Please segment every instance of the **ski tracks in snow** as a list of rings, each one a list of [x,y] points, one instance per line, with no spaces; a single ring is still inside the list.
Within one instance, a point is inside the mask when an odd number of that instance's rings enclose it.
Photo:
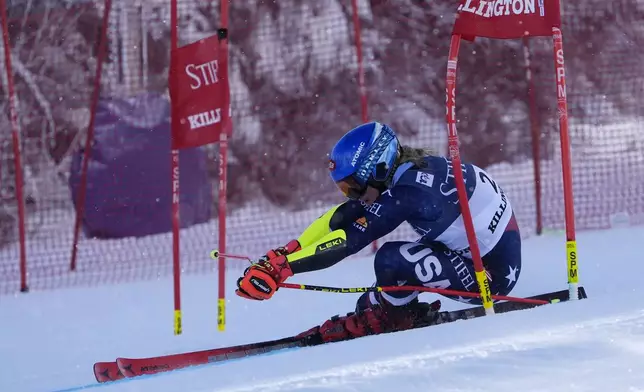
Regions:
[[[389,359],[351,364],[239,386],[199,389],[200,392],[213,391],[229,392],[344,391],[425,391],[440,387],[440,392],[485,391],[573,391],[608,390],[629,392],[644,391],[644,310],[631,314],[601,318],[535,330],[525,329],[513,335],[455,347],[435,350],[426,348],[412,355],[403,355]],[[632,378],[632,385],[625,389],[614,389],[616,378],[622,386],[626,378]],[[314,349],[295,352],[303,360],[315,356]],[[410,331],[403,334],[429,333],[427,331]],[[453,389],[445,389],[452,378]],[[377,344],[373,337],[368,344]]]

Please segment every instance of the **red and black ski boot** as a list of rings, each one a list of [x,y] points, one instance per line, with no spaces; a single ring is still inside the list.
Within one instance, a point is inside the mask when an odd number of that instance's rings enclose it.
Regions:
[[[341,317],[337,315],[328,320],[319,327],[319,333],[323,341],[328,342],[347,340],[359,337],[397,331],[405,330],[421,326],[431,325],[438,322],[440,306],[440,301],[435,301],[430,304],[415,300],[403,306],[394,306],[385,301],[379,304],[353,312]]]

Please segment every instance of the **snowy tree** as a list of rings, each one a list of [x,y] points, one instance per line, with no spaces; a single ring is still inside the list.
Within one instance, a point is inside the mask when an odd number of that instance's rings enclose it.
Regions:
[[[358,87],[356,52],[351,3],[345,0],[298,1],[230,1],[230,75],[234,115],[229,194],[233,208],[262,196],[277,205],[299,208],[312,202],[334,198],[326,167],[326,155],[339,136],[362,121]],[[88,126],[104,1],[13,0],[8,2],[9,29],[27,168],[42,188],[62,186],[69,154],[77,147]],[[408,144],[426,144],[444,153],[444,79],[449,40],[456,6],[454,0],[426,1],[360,0],[359,10],[370,120],[389,122]],[[642,53],[644,9],[637,0],[587,0],[583,2],[564,1],[564,39],[567,62],[571,122],[575,124],[612,122],[622,116],[642,116],[641,70],[644,66]],[[526,75],[522,42],[479,40],[463,45],[460,59],[457,100],[459,128],[464,158],[483,166],[531,159],[530,125]],[[144,91],[166,92],[170,45],[170,9],[168,0],[140,1],[115,0],[108,33],[108,51],[102,83],[101,97],[126,97]],[[558,137],[551,42],[547,38],[531,41],[543,159],[553,158]],[[179,38],[182,45],[216,33],[220,19],[218,2],[179,0]],[[211,148],[212,176],[216,180],[216,148]],[[573,133],[573,143],[584,143],[589,135]]]

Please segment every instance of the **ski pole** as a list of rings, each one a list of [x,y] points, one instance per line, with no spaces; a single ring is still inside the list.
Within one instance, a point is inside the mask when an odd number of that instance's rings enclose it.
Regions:
[[[245,256],[229,254],[220,253],[218,250],[213,250],[210,252],[210,256],[212,259],[216,259],[220,257],[222,257],[234,259],[246,260],[252,263],[252,261],[249,257]]]
[[[480,298],[480,294],[475,292],[470,292],[454,290],[434,288],[421,286],[381,286],[359,287],[346,288],[288,283],[282,283],[277,286],[285,288],[336,293],[353,293],[376,292],[418,291],[435,293],[445,295],[466,297],[475,298]],[[491,295],[492,299],[497,300],[503,300],[513,302],[536,304],[548,304],[549,302],[544,300],[532,299],[515,297],[498,295]]]
[[[422,286],[380,286],[358,287],[346,288],[323,286],[298,284],[294,283],[280,283],[279,287],[291,289],[337,293],[353,293],[376,292],[386,292],[409,291],[429,292],[434,293],[451,296],[456,296],[474,298],[481,298],[480,293],[446,289],[434,288]],[[490,296],[494,300],[503,300],[513,302],[536,304],[545,304],[549,303],[548,301],[508,296],[496,295]],[[251,259],[245,256],[221,254],[216,249],[211,252],[211,256],[214,260],[220,256],[229,258],[247,260],[252,263]]]

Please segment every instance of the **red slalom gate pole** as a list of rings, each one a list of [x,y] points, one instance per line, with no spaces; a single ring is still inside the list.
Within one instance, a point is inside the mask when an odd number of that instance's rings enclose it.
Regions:
[[[220,134],[219,147],[219,192],[218,197],[219,222],[218,234],[219,246],[222,251],[218,258],[218,299],[217,314],[218,330],[221,332],[225,331],[226,318],[225,285],[225,271],[226,265],[225,261],[226,241],[227,180],[228,148],[228,136],[229,129],[223,129]],[[229,0],[220,0],[220,28],[218,32],[222,51],[227,63],[228,51]],[[228,79],[227,67],[225,73],[222,77]]]
[[[112,0],[106,0],[103,16],[98,48],[96,69],[93,90],[91,100],[90,118],[88,123],[82,163],[80,184],[76,206],[76,212],[72,244],[72,249],[70,263],[70,270],[75,272],[77,266],[78,244],[80,237],[81,224],[85,214],[86,204],[87,187],[88,167],[94,139],[96,113],[101,90],[101,83],[104,61],[107,50],[107,31],[112,4]]]
[[[173,277],[174,311],[174,335],[182,335],[181,287],[180,246],[180,185],[179,178],[180,174],[179,161],[179,150],[173,146],[171,148],[171,172],[170,176],[172,191],[172,207],[171,211],[172,227]],[[177,0],[170,0],[170,15],[171,45],[170,52],[176,51],[178,47],[178,13]],[[172,85],[178,80],[173,73],[176,72],[171,54],[169,78],[169,84],[172,89],[177,87]],[[174,112],[171,117],[171,126],[175,129],[178,125],[178,119]]]
[[[536,90],[534,79],[531,53],[528,38],[524,36],[523,41],[523,50],[527,84],[528,84],[528,102],[530,117],[530,126],[532,145],[533,173],[535,186],[534,197],[535,197],[536,233],[541,236],[543,230],[542,197],[541,172],[540,167],[540,127],[538,118],[539,114],[537,109]]]
[[[346,288],[323,286],[309,285],[290,283],[282,283],[277,286],[282,288],[335,293],[353,293],[376,292],[388,292],[411,291],[430,292],[445,295],[457,296],[473,298],[482,298],[480,293],[435,288],[420,286],[380,286],[360,287]],[[548,304],[548,301],[515,297],[498,295],[491,295],[492,300],[503,300],[511,302],[527,303],[532,304]]]
[[[366,87],[363,55],[361,39],[361,31],[357,0],[351,0],[354,32],[354,38],[356,50],[357,72],[358,89],[359,91],[361,106],[361,118],[363,123],[368,122],[368,101]],[[378,240],[374,240],[372,243],[372,252],[375,253],[378,249]]]
[[[2,25],[2,35],[3,39],[7,84],[7,94],[9,98],[9,106],[12,141],[14,156],[16,199],[18,210],[18,221],[20,260],[19,264],[20,276],[20,292],[28,292],[27,275],[26,236],[25,226],[26,218],[24,196],[24,186],[20,145],[20,135],[16,94],[13,81],[13,75],[11,59],[11,52],[8,28],[8,20],[5,0],[0,0],[0,22]]]
[[[453,165],[453,173],[464,226],[470,248],[471,256],[474,266],[475,274],[486,315],[493,315],[494,311],[489,282],[486,275],[482,260],[474,226],[471,211],[468,200],[460,154],[456,115],[456,79],[458,61],[461,39],[460,35],[454,34],[451,38],[448,60],[446,82],[446,120],[448,127],[448,142],[449,156]]]

